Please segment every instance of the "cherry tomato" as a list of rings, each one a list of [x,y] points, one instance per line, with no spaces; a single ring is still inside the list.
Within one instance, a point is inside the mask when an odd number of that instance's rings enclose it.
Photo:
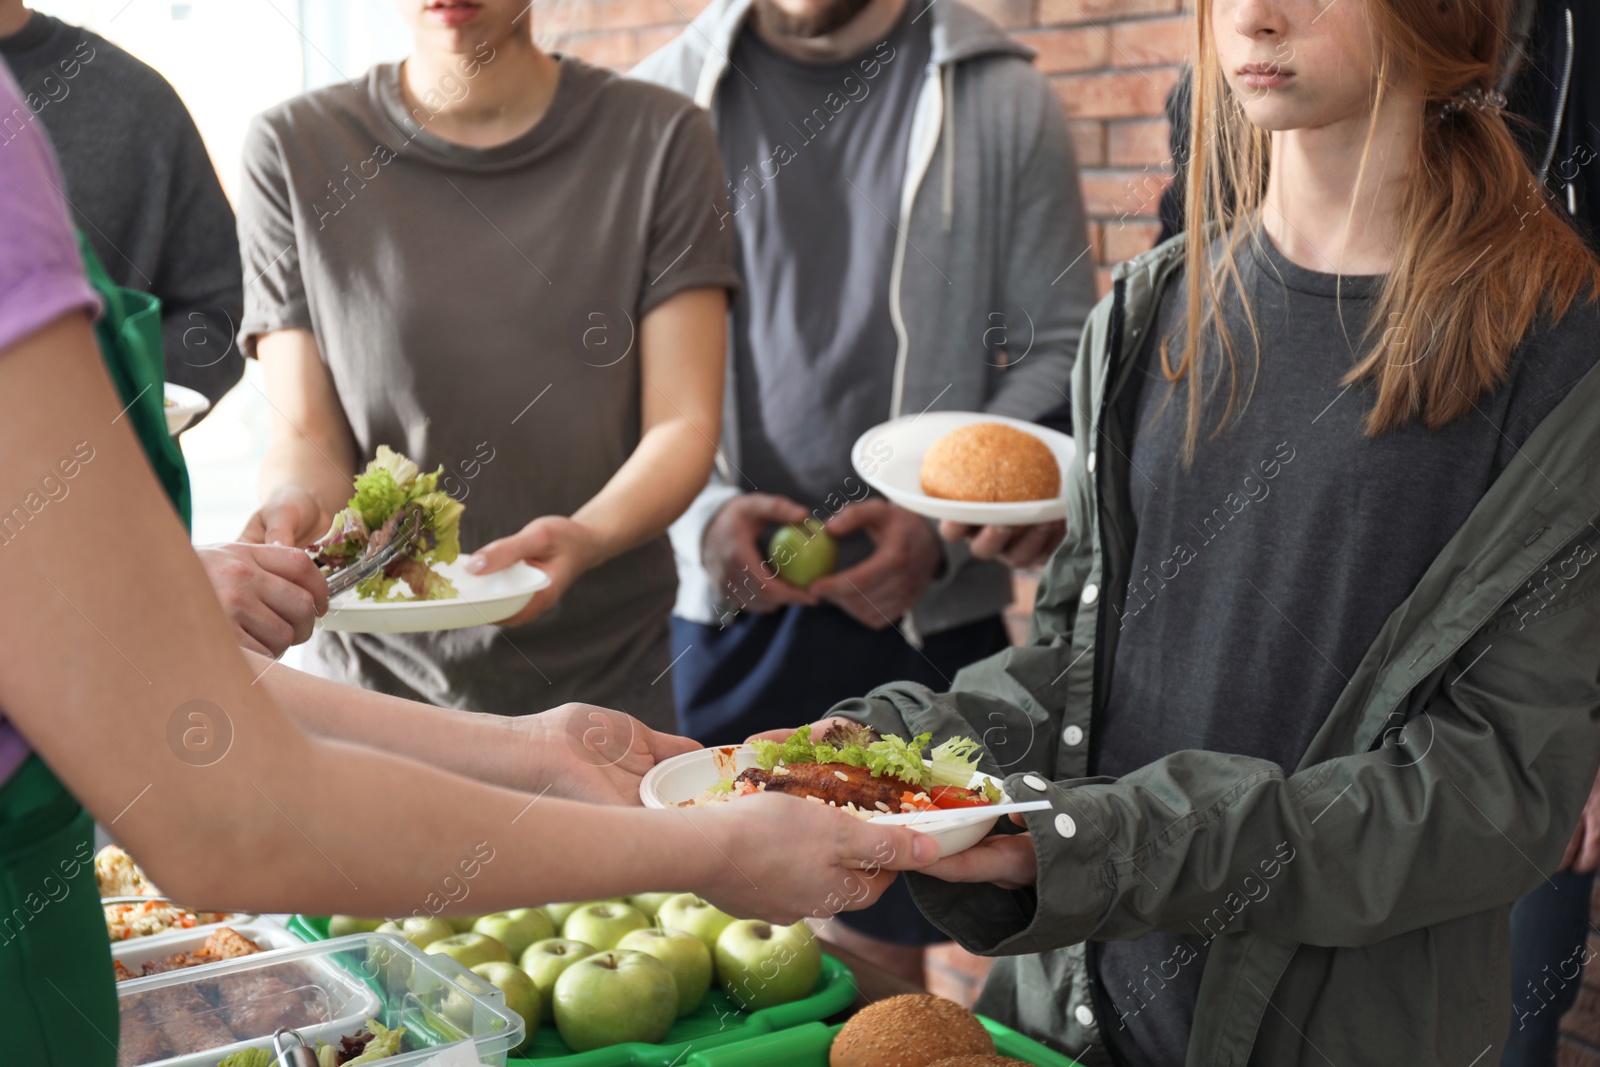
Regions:
[[[966,788],[950,786],[935,786],[929,791],[931,800],[936,807],[946,809],[986,806],[990,803],[980,792]]]

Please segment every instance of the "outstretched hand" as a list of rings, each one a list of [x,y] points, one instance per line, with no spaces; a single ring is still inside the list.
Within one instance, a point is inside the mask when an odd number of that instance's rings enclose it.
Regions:
[[[516,728],[524,733],[531,756],[528,781],[520,786],[527,791],[593,803],[640,806],[640,784],[644,775],[662,760],[702,747],[691,739],[656,731],[626,713],[580,703],[570,703],[543,713],[513,720]]]

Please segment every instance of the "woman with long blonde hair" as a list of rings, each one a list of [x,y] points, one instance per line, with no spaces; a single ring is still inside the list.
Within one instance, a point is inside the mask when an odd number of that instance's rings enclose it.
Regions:
[[[902,684],[834,710],[889,732],[982,733],[1011,797],[1051,801],[1023,826],[912,876],[913,896],[936,923],[972,950],[1001,956],[978,1007],[1072,1052],[1125,1065],[1493,1064],[1508,1023],[1507,911],[1559,863],[1600,758],[1600,313],[1600,269],[1518,153],[1494,85],[1504,54],[1509,0],[1204,0],[1199,4],[1187,233],[1123,266],[1087,327],[1073,384],[1078,457],[1069,475],[1069,533],[1040,586],[1030,642],[966,670],[948,695]]]

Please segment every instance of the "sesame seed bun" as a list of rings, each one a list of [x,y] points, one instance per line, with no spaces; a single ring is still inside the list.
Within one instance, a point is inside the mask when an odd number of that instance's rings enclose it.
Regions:
[[[994,1040],[970,1011],[947,999],[925,994],[906,994],[871,1004],[849,1020],[834,1040],[829,1057],[830,1067],[925,1067],[942,1060],[965,1055],[994,1055]]]
[[[1026,1062],[998,1055],[962,1055],[939,1061],[930,1067],[1031,1067]]]
[[[1055,457],[1049,446],[1032,434],[1001,423],[981,422],[959,427],[936,440],[925,454],[920,475],[923,493],[936,498],[989,503],[1044,500],[1057,498],[1061,491],[1061,473]]]

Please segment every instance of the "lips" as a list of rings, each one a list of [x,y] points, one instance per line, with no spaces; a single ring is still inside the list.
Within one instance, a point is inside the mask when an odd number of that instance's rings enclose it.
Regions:
[[[1242,86],[1256,90],[1269,90],[1285,87],[1294,77],[1294,73],[1278,63],[1252,63],[1239,68],[1236,73]]]
[[[482,12],[482,5],[468,0],[430,0],[425,9],[427,17],[446,26],[461,26],[473,20]]]

